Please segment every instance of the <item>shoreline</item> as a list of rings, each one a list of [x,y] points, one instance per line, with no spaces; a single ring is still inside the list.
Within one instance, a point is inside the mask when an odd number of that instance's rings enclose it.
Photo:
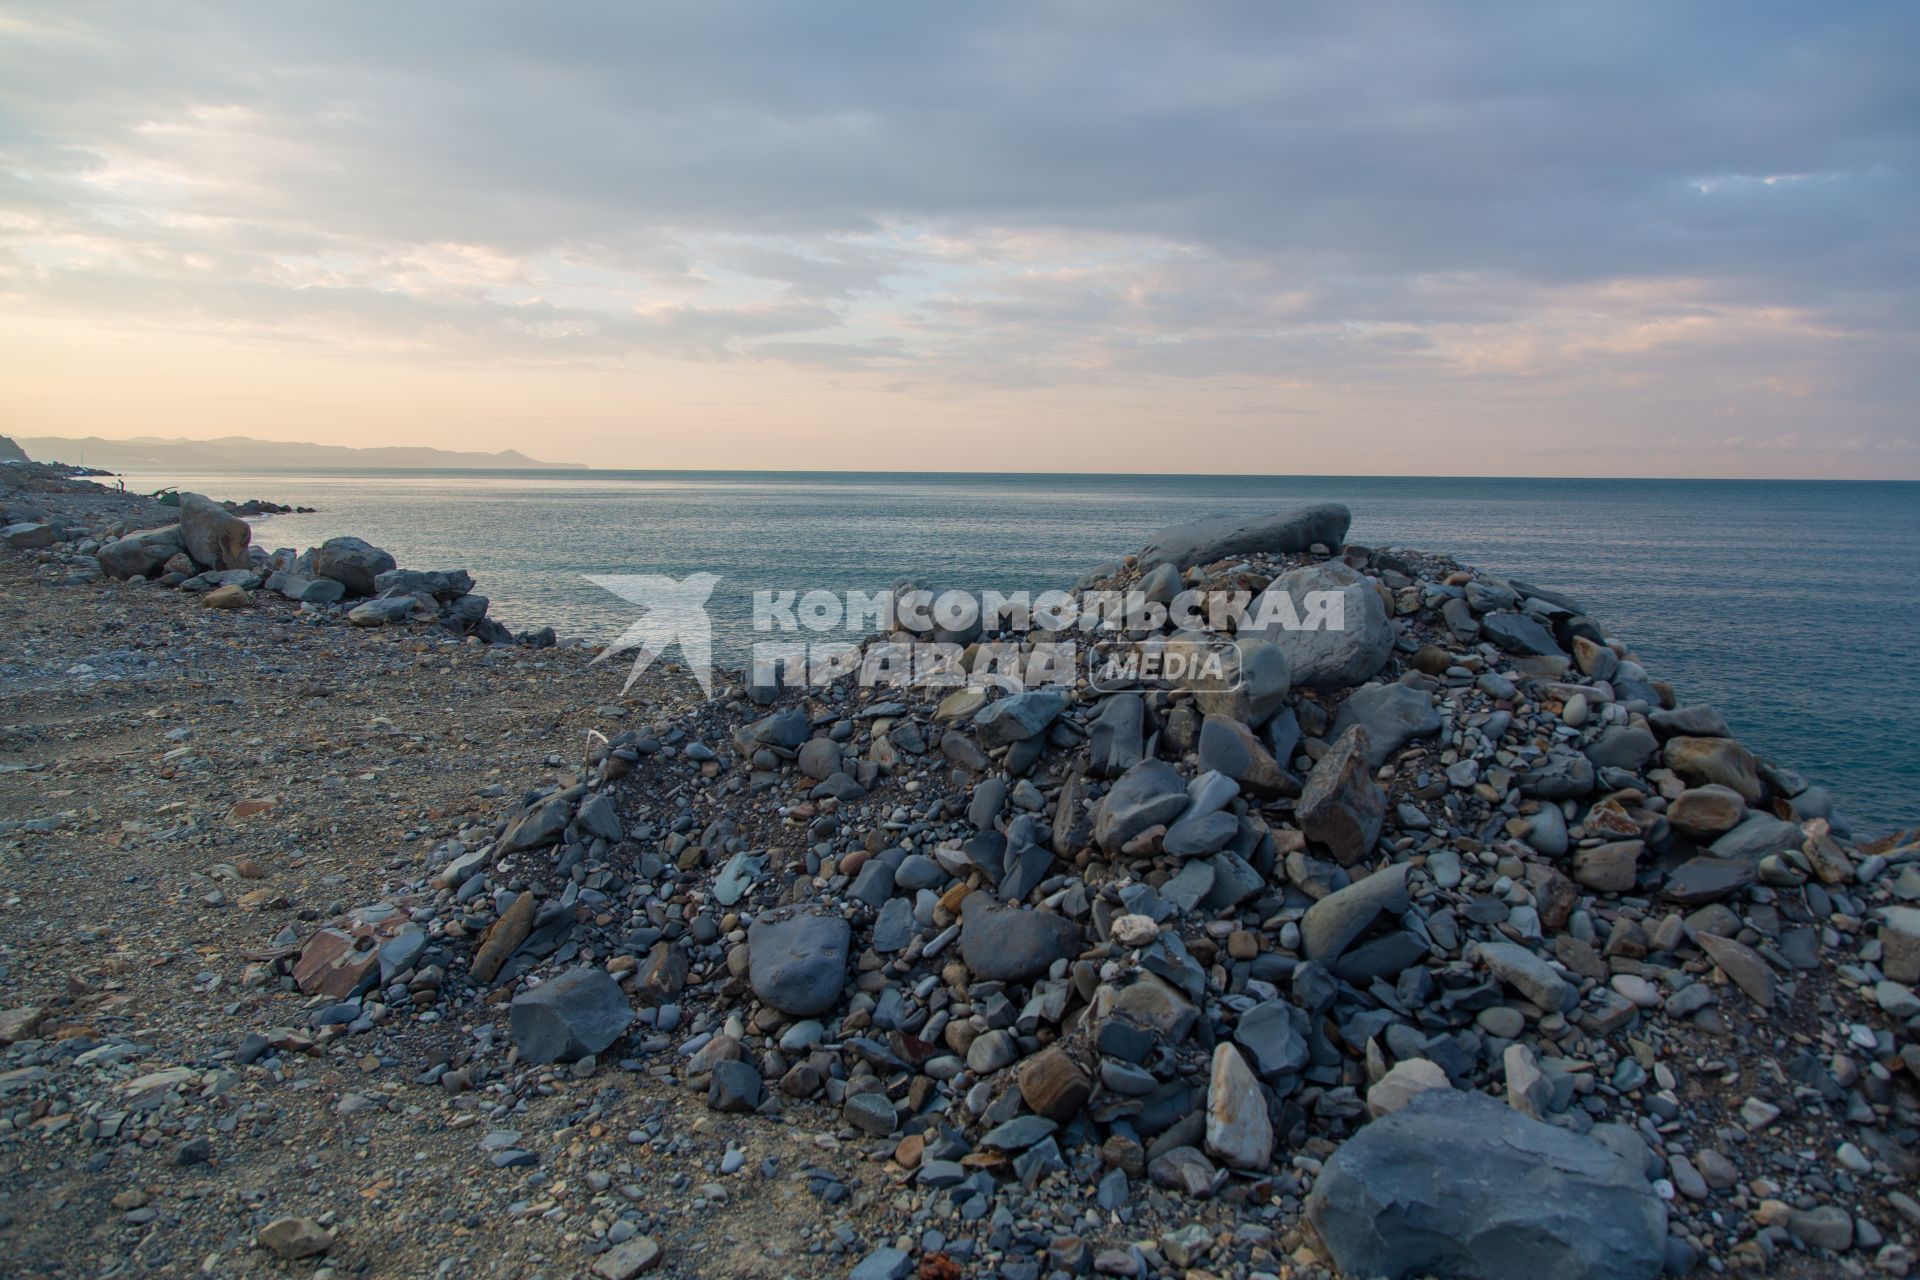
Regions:
[[[193,1075],[147,1084],[163,1114],[194,1114],[200,1071],[231,1072],[264,1097],[288,1088],[288,1063],[340,1078],[370,1057],[390,1100],[313,1117],[320,1130],[404,1126],[409,1109],[490,1130],[479,1185],[568,1208],[551,1245],[573,1266],[751,1276],[758,1261],[709,1254],[733,1223],[761,1218],[793,1274],[898,1276],[914,1265],[1142,1273],[1192,1265],[1225,1275],[1311,1274],[1327,1260],[1383,1268],[1324,1184],[1387,1186],[1381,1163],[1437,1181],[1473,1162],[1473,1131],[1520,1125],[1537,1168],[1565,1159],[1610,1170],[1573,1221],[1551,1197],[1448,1211],[1520,1213],[1574,1255],[1605,1238],[1616,1267],[1719,1263],[1812,1276],[1838,1256],[1891,1271],[1909,1255],[1920,1209],[1909,1197],[1916,1049],[1903,887],[1920,888],[1913,838],[1854,844],[1792,772],[1752,759],[1707,709],[1685,705],[1552,591],[1499,582],[1438,557],[1356,548],[1338,536],[1192,545],[1174,580],[1266,590],[1310,582],[1346,593],[1364,634],[1334,648],[1287,639],[1250,687],[968,698],[840,687],[700,701],[683,674],[657,669],[639,689],[644,728],[573,650],[476,644],[437,627],[343,628],[278,600],[227,613],[135,586],[39,586],[53,611],[94,590],[186,637],[211,628],[250,653],[244,626],[322,644],[348,680],[403,689],[412,671],[467,670],[447,690],[524,681],[606,739],[587,754],[550,736],[537,789],[501,775],[477,812],[410,821],[346,871],[360,898],[230,910],[224,966],[261,1044],[200,1051]],[[6,988],[6,1070],[43,1071],[17,1087],[49,1108],[19,1124],[18,1092],[0,1100],[0,1143],[70,1143],[87,1124],[46,1125],[94,1100],[74,1074],[174,1070],[114,1048],[113,1033],[34,1039],[72,1021],[53,993]],[[339,1190],[307,1198],[330,1249],[379,1271],[384,1229]],[[710,1229],[612,1190],[637,1149],[666,1180],[649,1193],[714,1216]],[[600,1091],[648,1137],[585,1134],[559,1097]],[[9,882],[72,838],[59,827],[0,830]],[[157,1167],[183,1135],[100,1137],[79,1148]],[[1166,587],[1169,570],[1136,562],[1089,581]],[[421,740],[430,773],[459,771],[457,747]],[[426,590],[407,613],[437,618],[462,597]],[[244,1164],[242,1128],[200,1134]],[[163,770],[194,757],[192,736],[153,754]],[[16,910],[4,917],[15,949],[35,935]],[[58,759],[0,784],[52,779]]]

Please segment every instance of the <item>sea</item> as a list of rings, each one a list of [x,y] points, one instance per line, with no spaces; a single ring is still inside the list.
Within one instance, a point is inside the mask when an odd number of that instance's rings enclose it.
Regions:
[[[226,499],[257,498],[318,509],[257,521],[256,542],[301,549],[347,533],[388,549],[405,568],[469,568],[498,618],[517,631],[551,624],[562,636],[609,642],[637,617],[638,609],[586,579],[591,575],[712,573],[716,659],[738,666],[750,639],[754,591],[878,591],[909,575],[940,588],[1037,592],[1066,585],[1090,567],[1139,548],[1156,527],[1215,514],[1259,514],[1334,499],[1353,510],[1350,541],[1433,552],[1571,595],[1687,701],[1714,703],[1746,744],[1828,786],[1858,835],[1920,825],[1920,483],[1702,480],[577,471],[128,472],[128,488],[145,492],[172,485]]]

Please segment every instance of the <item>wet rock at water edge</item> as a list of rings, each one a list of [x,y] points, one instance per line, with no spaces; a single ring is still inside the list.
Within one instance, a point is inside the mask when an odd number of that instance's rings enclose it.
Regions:
[[[338,537],[327,540],[314,554],[313,569],[315,575],[339,581],[350,594],[369,597],[378,594],[377,577],[398,567],[391,554],[356,537]]]

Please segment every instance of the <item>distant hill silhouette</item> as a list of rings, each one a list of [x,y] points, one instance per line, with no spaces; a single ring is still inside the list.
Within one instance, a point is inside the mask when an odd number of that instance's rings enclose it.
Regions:
[[[236,436],[208,440],[150,437],[111,440],[94,437],[78,438],[21,436],[18,445],[36,460],[65,462],[112,469],[162,467],[183,469],[324,468],[522,469],[582,469],[582,464],[543,462],[510,449],[494,453],[443,450],[425,447],[389,447],[357,448],[306,443],[283,443]]]

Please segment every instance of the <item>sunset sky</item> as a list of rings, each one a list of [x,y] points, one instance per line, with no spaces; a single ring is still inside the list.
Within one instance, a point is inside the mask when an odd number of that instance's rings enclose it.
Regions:
[[[180,435],[521,450],[538,457],[616,467],[1919,477],[1920,6],[1890,4],[963,4],[13,3],[0,7],[0,432],[16,435]]]

